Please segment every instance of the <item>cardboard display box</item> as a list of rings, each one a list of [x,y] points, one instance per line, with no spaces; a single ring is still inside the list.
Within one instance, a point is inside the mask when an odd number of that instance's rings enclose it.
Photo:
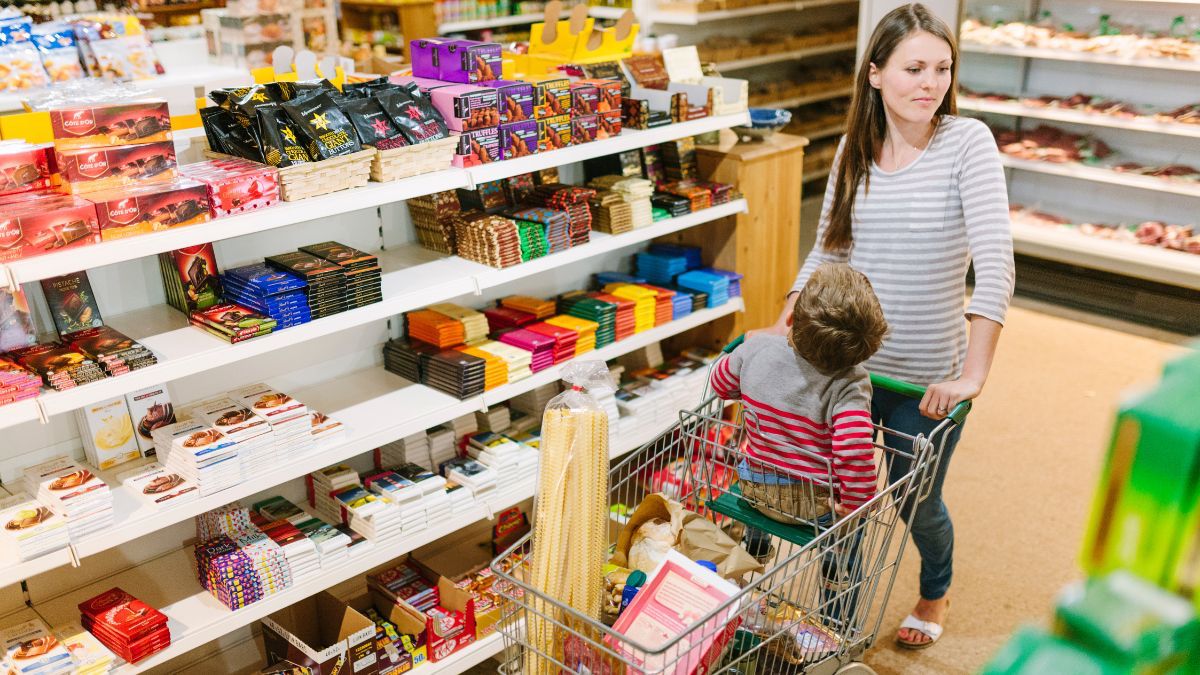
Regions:
[[[318,594],[272,614],[262,619],[262,633],[268,665],[287,660],[311,669],[312,675],[331,675],[349,673],[356,675],[378,675],[378,663],[375,644],[376,624],[360,612],[340,601],[326,590]]]

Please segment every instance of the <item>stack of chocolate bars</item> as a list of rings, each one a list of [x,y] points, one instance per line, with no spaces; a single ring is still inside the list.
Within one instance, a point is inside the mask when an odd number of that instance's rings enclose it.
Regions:
[[[616,341],[622,340],[636,333],[636,322],[635,313],[636,303],[632,300],[605,293],[594,293],[590,295],[596,299],[615,305],[616,309],[614,328]]]
[[[553,316],[556,312],[556,305],[554,301],[529,296],[513,295],[500,299],[500,306],[527,313],[540,320]]]
[[[651,202],[654,208],[666,211],[670,217],[678,217],[686,215],[691,212],[691,201],[686,198],[663,192],[659,192],[654,194]]]
[[[446,254],[454,254],[456,250],[455,230],[453,216],[462,210],[457,191],[450,190],[407,200],[410,216],[415,227],[419,243],[426,248]]]
[[[345,311],[349,306],[347,298],[347,281],[345,272],[339,265],[302,251],[295,251],[268,257],[265,262],[273,268],[285,271],[300,277],[306,281],[307,285],[306,295],[311,318],[315,320]]]
[[[221,276],[226,299],[271,317],[281,329],[306,323],[312,319],[305,291],[307,284],[301,277],[259,263],[227,270]]]
[[[347,302],[346,309],[354,309],[382,301],[381,282],[381,270],[378,257],[336,242],[330,241],[302,247],[301,251],[323,259],[337,265],[344,271],[346,280],[345,293]]]
[[[587,296],[581,292],[565,295],[559,300],[558,309],[560,313],[596,323],[598,327],[595,332],[595,345],[597,349],[607,346],[616,340],[616,329],[617,305]]]
[[[498,357],[503,360],[507,368],[507,382],[516,382],[531,376],[532,372],[531,367],[532,356],[529,352],[505,343],[494,341],[486,341],[479,344],[476,348]]]
[[[540,224],[544,229],[544,235],[548,245],[547,254],[556,253],[571,247],[571,222],[568,214],[564,211],[541,207],[530,207],[511,211],[507,214],[518,222],[535,223]]]
[[[520,237],[515,222],[507,218],[478,211],[469,211],[455,215],[455,233],[457,245],[457,254],[462,258],[497,268],[505,268],[521,263]]]
[[[534,374],[555,364],[555,339],[523,328],[519,328],[514,330],[506,332],[499,336],[500,342],[522,349],[531,353],[530,368]]]
[[[521,327],[536,320],[537,317],[532,314],[506,307],[484,308],[483,313],[487,319],[489,326],[489,331],[493,336],[503,331]]]
[[[458,321],[463,326],[462,343],[471,344],[486,339],[489,329],[487,318],[481,313],[475,310],[452,303],[440,303],[427,307],[432,311]]]
[[[407,334],[412,338],[443,349],[463,344],[465,340],[464,327],[462,323],[442,313],[427,309],[405,313]]]
[[[6,358],[0,356],[0,405],[11,403],[36,397],[39,393],[41,388],[41,380],[31,371]]]
[[[53,343],[34,345],[12,351],[8,355],[14,358],[18,364],[40,376],[45,385],[59,391],[70,389],[76,386],[105,379],[105,373],[99,364],[72,347]]]
[[[83,626],[107,648],[130,663],[135,663],[168,647],[171,641],[166,615],[136,598],[117,586],[78,605]]]
[[[611,190],[599,190],[590,202],[593,214],[593,226],[597,231],[613,234],[619,234],[633,230],[632,207],[621,194]]]
[[[158,359],[148,348],[108,326],[87,329],[64,336],[64,341],[88,357],[101,364],[105,374],[111,377],[156,364]]]
[[[637,274],[644,277],[650,282],[656,284],[668,284],[673,282],[675,277],[689,270],[687,258],[682,255],[677,255],[664,252],[647,251],[638,253],[636,257]]]
[[[744,275],[731,271],[714,268],[701,268],[700,271],[723,277],[728,280],[728,297],[741,297],[740,282]]]
[[[49,506],[52,511],[66,520],[71,540],[76,542],[83,538],[109,528],[113,522],[113,496],[108,484],[98,477],[90,467],[77,463],[65,456],[60,456],[38,465],[25,469],[24,476],[28,493],[36,496],[40,502]]]
[[[191,311],[189,319],[192,324],[231,343],[236,343],[270,334],[279,325],[275,319],[241,305],[228,303],[221,303],[208,308]]]
[[[539,205],[568,213],[570,220],[570,230],[571,246],[579,246],[589,242],[592,219],[589,203],[595,194],[595,190],[583,187],[558,184],[538,186],[534,191],[533,200]]]
[[[729,298],[729,291],[730,281],[726,276],[698,270],[693,270],[679,276],[676,281],[677,285],[686,289],[700,290],[707,294],[707,307],[715,307],[725,304]]]
[[[526,326],[526,330],[546,336],[553,339],[553,361],[556,365],[574,357],[579,334],[571,329],[543,322],[536,322]]]
[[[547,236],[545,226],[539,223],[522,220],[516,220],[521,247],[522,257],[522,263],[527,261],[542,257],[548,254],[550,245]]]

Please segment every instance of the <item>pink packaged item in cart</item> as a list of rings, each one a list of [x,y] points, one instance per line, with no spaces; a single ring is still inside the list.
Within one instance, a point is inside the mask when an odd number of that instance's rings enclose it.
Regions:
[[[604,641],[616,654],[636,667],[631,672],[662,672],[674,675],[689,675],[712,672],[725,647],[741,623],[736,604],[728,605],[702,625],[695,625],[698,620],[719,608],[741,590],[737,586],[672,549],[649,576],[648,580],[628,606],[622,611],[613,628],[616,633],[652,650],[684,635],[675,645],[658,654],[643,651],[613,635],[605,636]]]
[[[207,184],[210,203],[215,217],[244,213],[271,206],[280,201],[278,171],[273,167],[237,158],[210,160],[180,167],[180,173],[188,178]]]

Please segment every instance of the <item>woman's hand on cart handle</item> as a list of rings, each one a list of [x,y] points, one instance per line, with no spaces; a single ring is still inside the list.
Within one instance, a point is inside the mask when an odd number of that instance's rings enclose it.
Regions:
[[[946,418],[958,405],[965,401],[970,401],[977,397],[982,389],[981,385],[973,380],[964,377],[954,380],[937,383],[928,386],[921,400],[919,408],[921,413],[928,418],[939,420]]]

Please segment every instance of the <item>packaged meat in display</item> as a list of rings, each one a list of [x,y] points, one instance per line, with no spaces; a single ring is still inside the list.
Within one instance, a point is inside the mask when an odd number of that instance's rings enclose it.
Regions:
[[[65,248],[89,245],[100,241],[99,230],[94,204],[78,197],[62,195],[53,197],[29,200],[16,204],[6,205],[0,218],[0,263],[35,256]]]
[[[197,181],[185,179],[180,179],[170,183],[94,193],[89,193],[86,198],[95,204],[102,240],[116,239],[205,222],[212,218],[207,185]]]
[[[51,127],[56,149],[60,151],[121,145],[164,142],[172,139],[170,118],[167,103],[161,100],[132,101],[72,106],[50,110]]]
[[[65,190],[75,194],[104,190],[141,184],[170,182],[177,176],[175,147],[173,141],[103,148],[62,151],[57,153],[58,166],[63,176]]]

